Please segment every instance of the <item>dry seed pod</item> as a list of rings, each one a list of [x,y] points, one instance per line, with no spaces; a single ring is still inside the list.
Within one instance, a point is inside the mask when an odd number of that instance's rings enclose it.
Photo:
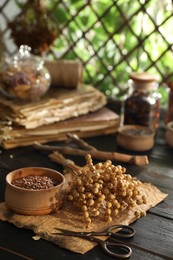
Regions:
[[[91,222],[93,218],[100,217],[105,219],[105,221],[111,222],[114,217],[126,210],[128,210],[136,205],[146,204],[147,200],[145,196],[140,194],[138,187],[140,185],[140,181],[133,177],[129,174],[126,174],[126,169],[120,165],[114,166],[110,160],[102,163],[100,162],[94,165],[91,157],[89,154],[86,157],[86,166],[82,168],[81,172],[76,178],[74,182],[71,190],[67,197],[70,203],[78,207],[83,213],[84,220],[87,228]],[[139,211],[135,211],[135,216],[138,217],[144,215],[144,212],[140,213]]]

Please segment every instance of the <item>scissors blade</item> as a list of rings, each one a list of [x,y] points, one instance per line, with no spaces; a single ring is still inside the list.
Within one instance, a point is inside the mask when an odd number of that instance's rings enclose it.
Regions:
[[[60,228],[55,228],[55,230],[61,231],[61,233],[56,232],[53,234],[57,234],[67,236],[71,236],[84,237],[88,237],[92,236],[92,232],[80,232],[68,230]]]

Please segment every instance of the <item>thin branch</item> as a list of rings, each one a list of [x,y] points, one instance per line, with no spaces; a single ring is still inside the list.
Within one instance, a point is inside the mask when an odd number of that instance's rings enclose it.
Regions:
[[[71,142],[76,144],[81,148],[85,150],[97,150],[95,147],[90,145],[82,139],[78,137],[78,135],[76,134],[68,133],[67,136],[68,137],[67,142]]]
[[[95,150],[85,150],[67,147],[57,146],[43,145],[39,143],[35,142],[34,147],[37,149],[45,151],[57,151],[63,154],[73,155],[80,156],[85,156],[89,153],[90,154],[92,158],[104,161],[107,160],[116,161],[125,163],[129,164],[140,165],[148,164],[148,157],[145,155],[131,155],[120,153],[114,152],[110,152]]]

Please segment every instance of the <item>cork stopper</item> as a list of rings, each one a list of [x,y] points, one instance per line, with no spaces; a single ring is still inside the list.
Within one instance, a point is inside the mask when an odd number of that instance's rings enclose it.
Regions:
[[[148,73],[149,72],[132,72],[130,75],[130,79],[134,80],[132,81],[137,81],[142,83],[153,82],[157,81],[158,79],[156,75]]]
[[[151,74],[147,72],[132,72],[129,77],[129,78],[133,80],[133,84],[135,88],[146,90],[147,89],[151,89],[155,88],[157,80],[158,80],[157,76],[153,74]]]

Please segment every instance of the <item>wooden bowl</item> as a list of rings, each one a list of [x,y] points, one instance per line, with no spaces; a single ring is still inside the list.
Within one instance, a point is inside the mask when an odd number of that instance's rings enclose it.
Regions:
[[[165,136],[167,144],[171,147],[173,147],[173,121],[172,121],[168,123],[166,127],[166,136]]]
[[[145,151],[149,150],[153,147],[154,143],[154,141],[155,131],[146,127],[141,126],[137,125],[124,125],[118,129],[117,138],[117,144],[123,148],[127,150],[136,151]]]
[[[62,174],[54,170],[48,168],[34,167],[28,167],[26,168],[17,169],[9,173],[6,177],[6,181],[5,200],[7,207],[17,213],[27,215],[41,215],[48,214],[58,209],[62,206],[63,198],[63,187],[65,183],[65,179]],[[44,189],[36,189],[36,190],[18,187],[11,182],[20,178],[29,176],[46,176],[51,179],[56,183],[53,187]]]

